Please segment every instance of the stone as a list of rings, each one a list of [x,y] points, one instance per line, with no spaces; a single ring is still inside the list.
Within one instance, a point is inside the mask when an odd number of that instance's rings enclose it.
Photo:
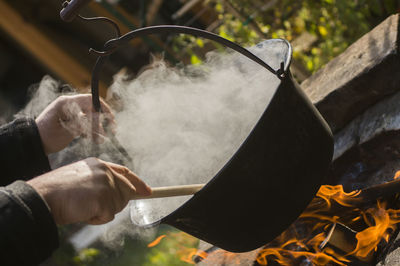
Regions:
[[[334,133],[341,129],[350,121],[369,107],[383,98],[400,90],[400,78],[399,31],[399,13],[389,17],[383,22],[346,49],[344,52],[331,61],[324,67],[302,83],[301,86],[305,92],[316,106],[327,121]]]
[[[400,92],[384,99],[378,103],[372,106],[354,119],[334,135],[335,143],[333,160],[335,160],[352,147],[362,144],[376,137],[383,132],[398,131],[400,130]]]
[[[231,265],[249,266],[253,266],[255,261],[256,261],[257,256],[261,249],[257,249],[249,252],[239,253],[232,253],[224,251],[220,249],[209,254],[207,258],[201,262],[196,265],[202,266]]]

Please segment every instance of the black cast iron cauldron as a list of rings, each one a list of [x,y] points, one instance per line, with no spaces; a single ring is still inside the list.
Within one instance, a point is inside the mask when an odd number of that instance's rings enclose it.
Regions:
[[[246,252],[257,248],[271,241],[286,229],[303,211],[316,193],[331,161],[333,150],[333,140],[331,131],[325,121],[294,80],[289,70],[291,55],[291,47],[289,43],[282,40],[287,47],[287,56],[282,61],[280,68],[276,70],[246,49],[217,35],[194,28],[178,26],[155,26],[139,29],[107,42],[103,54],[99,56],[93,71],[92,86],[93,104],[96,110],[100,110],[98,83],[100,72],[107,59],[119,46],[127,43],[133,39],[145,35],[165,33],[185,33],[213,40],[242,54],[275,74],[280,83],[270,103],[249,135],[234,155],[207,185],[175,211],[158,221],[171,225],[192,235],[231,252]]]

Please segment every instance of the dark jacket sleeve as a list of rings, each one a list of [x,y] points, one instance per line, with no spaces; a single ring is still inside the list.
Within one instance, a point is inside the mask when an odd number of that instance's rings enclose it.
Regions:
[[[58,235],[57,228],[45,202],[33,188],[23,181],[17,181],[8,186],[0,188],[0,265],[19,265],[23,266],[28,265],[37,265],[47,259],[58,246]]]
[[[27,180],[44,173],[50,171],[50,167],[47,156],[44,152],[40,136],[35,121],[32,119],[18,119],[6,125],[0,127],[0,163],[1,171],[0,186],[7,185],[16,180]]]
[[[36,265],[48,258],[51,254],[58,246],[58,235],[57,228],[46,203],[36,191],[26,183],[22,181],[17,181],[8,185],[15,180],[27,180],[39,175],[50,170],[48,159],[44,152],[37,127],[33,119],[18,119],[0,128],[0,186],[9,185],[4,187],[0,187],[0,265]]]

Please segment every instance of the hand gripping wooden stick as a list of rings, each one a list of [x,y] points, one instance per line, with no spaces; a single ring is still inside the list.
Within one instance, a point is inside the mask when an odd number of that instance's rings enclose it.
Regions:
[[[157,198],[170,197],[179,196],[192,195],[194,194],[203,188],[205,184],[193,184],[189,185],[182,185],[174,186],[158,187],[152,188],[152,194],[148,196],[141,196],[139,195],[133,198],[134,200],[141,199],[148,199]]]

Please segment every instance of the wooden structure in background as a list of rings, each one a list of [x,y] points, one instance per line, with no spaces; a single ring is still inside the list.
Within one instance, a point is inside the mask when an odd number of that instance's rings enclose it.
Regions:
[[[82,66],[78,61],[72,58],[61,49],[49,38],[35,27],[25,21],[18,12],[11,7],[3,0],[0,0],[0,27],[35,58],[39,61],[50,71],[58,77],[76,87],[80,88],[87,87],[90,83],[90,72]]]
[[[64,23],[58,19],[58,5],[45,0],[37,2],[37,6],[31,3],[22,1],[15,2],[4,0],[0,0],[0,29],[24,50],[33,60],[43,67],[43,72],[48,73],[80,90],[90,88],[91,68],[96,57],[87,53],[87,49],[93,44],[97,49],[109,37],[107,32],[101,23],[85,24],[84,28],[79,20],[72,23]],[[124,66],[133,67],[126,64],[133,61],[140,67],[146,63],[145,59],[150,47],[150,51],[160,52],[166,51],[165,58],[174,62],[176,54],[168,48],[160,36],[154,36],[132,40],[127,48],[117,61],[110,60],[108,67],[104,72],[104,79],[100,84],[100,94],[104,97],[106,93],[106,82],[110,82],[112,75]],[[133,13],[129,12],[120,5],[112,5],[106,2],[98,3],[92,0],[84,11],[89,17],[102,16],[111,18],[118,24],[123,34],[140,27],[140,21]],[[163,19],[159,16],[159,11],[165,1],[159,0],[153,0],[148,7],[147,21],[152,22],[156,19]],[[196,14],[195,19],[204,17],[204,12],[197,13],[202,1],[196,0],[197,6],[185,6],[188,12]],[[46,11],[37,13],[39,6],[47,6]],[[31,17],[27,19],[26,14]],[[106,37],[102,34],[104,30]]]
[[[0,27],[22,47],[31,54],[34,59],[38,61],[50,72],[62,80],[68,83],[79,90],[87,88],[90,86],[91,75],[90,71],[80,64],[78,60],[69,55],[67,52],[62,49],[47,36],[31,24],[25,21],[19,13],[7,4],[4,0],[0,0]],[[104,96],[106,87],[104,84],[100,84],[100,93]]]

